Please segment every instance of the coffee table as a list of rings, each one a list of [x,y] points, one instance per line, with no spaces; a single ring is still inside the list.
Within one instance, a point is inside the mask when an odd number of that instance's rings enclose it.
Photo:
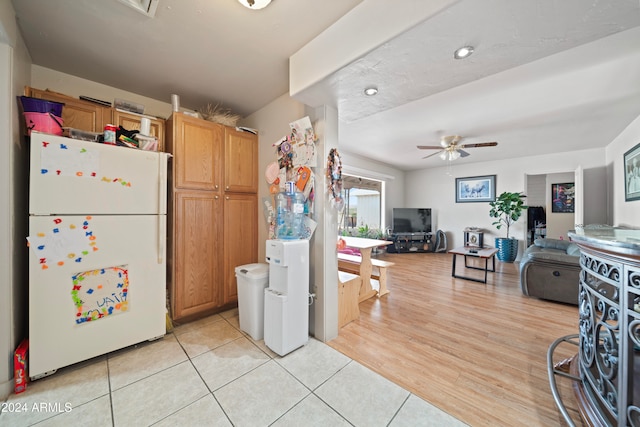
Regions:
[[[459,247],[447,251],[453,255],[452,268],[452,277],[457,278],[474,281],[487,284],[487,272],[495,272],[495,255],[499,250],[495,248]],[[465,268],[469,268],[484,271],[484,280],[466,276],[456,275],[456,259],[459,254],[465,257]],[[484,268],[468,265],[467,261],[467,257],[471,257],[480,258],[485,260]],[[492,259],[492,269],[488,270],[488,260]]]

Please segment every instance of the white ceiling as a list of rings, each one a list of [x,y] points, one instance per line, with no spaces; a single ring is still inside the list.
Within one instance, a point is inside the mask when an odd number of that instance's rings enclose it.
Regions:
[[[431,152],[418,151],[416,145],[436,145],[442,135],[459,134],[466,137],[463,143],[499,141],[497,148],[469,148],[470,156],[455,161],[461,163],[600,147],[612,141],[640,112],[640,0],[448,0],[449,5],[402,34],[368,50],[365,54],[293,96],[309,105],[335,105],[340,115],[340,148],[407,170],[443,165],[439,158],[420,159]],[[367,18],[367,8],[382,0],[276,0],[267,8],[256,12],[244,8],[235,0],[160,0],[155,19],[150,19],[113,0],[12,0],[25,41],[35,64],[168,102],[172,93],[179,93],[184,107],[196,109],[210,102],[221,102],[239,114],[248,115],[289,90],[288,58],[348,12],[350,19]],[[452,58],[454,48],[467,44],[475,45],[475,54],[459,62]],[[366,97],[361,93],[366,85],[376,85],[380,91],[376,97]],[[314,53],[320,59],[333,53],[320,47]],[[418,8],[427,0],[401,0]],[[352,39],[347,29],[342,40]],[[372,29],[385,22],[371,22]]]
[[[172,92],[179,94],[182,107],[196,109],[218,101],[240,115],[249,115],[288,91],[288,58],[362,0],[313,1],[309,0],[274,0],[270,6],[261,10],[248,10],[236,0],[159,0],[155,18],[150,18],[116,0],[11,0],[17,15],[18,23],[33,62],[38,65],[169,103]]]

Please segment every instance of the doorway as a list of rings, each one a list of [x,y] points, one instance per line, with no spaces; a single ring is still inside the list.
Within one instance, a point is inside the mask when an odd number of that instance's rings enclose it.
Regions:
[[[341,194],[345,201],[345,207],[338,217],[338,230],[340,235],[349,235],[361,237],[380,238],[384,231],[382,225],[384,222],[382,205],[383,195],[383,182],[378,180],[352,175],[343,174],[343,186]]]
[[[575,172],[567,172],[531,175],[526,175],[526,186],[525,193],[527,197],[528,212],[527,231],[527,246],[533,243],[534,238],[546,237],[558,239],[568,239],[568,232],[575,228],[575,208],[576,202],[580,202],[575,199]],[[564,206],[569,208],[560,209],[556,208],[560,202],[557,197],[559,187],[563,189]]]

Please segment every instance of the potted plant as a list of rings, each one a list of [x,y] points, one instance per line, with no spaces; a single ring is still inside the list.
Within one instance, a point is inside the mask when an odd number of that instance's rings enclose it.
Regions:
[[[523,212],[528,207],[524,205],[523,200],[526,196],[521,193],[508,192],[504,192],[497,197],[495,201],[489,203],[491,208],[489,214],[493,218],[498,218],[492,225],[499,229],[506,225],[507,234],[506,238],[498,237],[495,240],[495,244],[498,251],[497,256],[500,261],[512,262],[516,259],[518,251],[518,240],[509,236],[510,226],[520,218]]]

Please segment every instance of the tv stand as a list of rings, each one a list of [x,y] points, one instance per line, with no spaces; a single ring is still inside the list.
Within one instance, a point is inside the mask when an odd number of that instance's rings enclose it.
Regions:
[[[387,246],[387,252],[392,253],[418,253],[433,252],[435,248],[434,233],[430,232],[419,232],[415,233],[392,233],[390,239],[393,243]]]

